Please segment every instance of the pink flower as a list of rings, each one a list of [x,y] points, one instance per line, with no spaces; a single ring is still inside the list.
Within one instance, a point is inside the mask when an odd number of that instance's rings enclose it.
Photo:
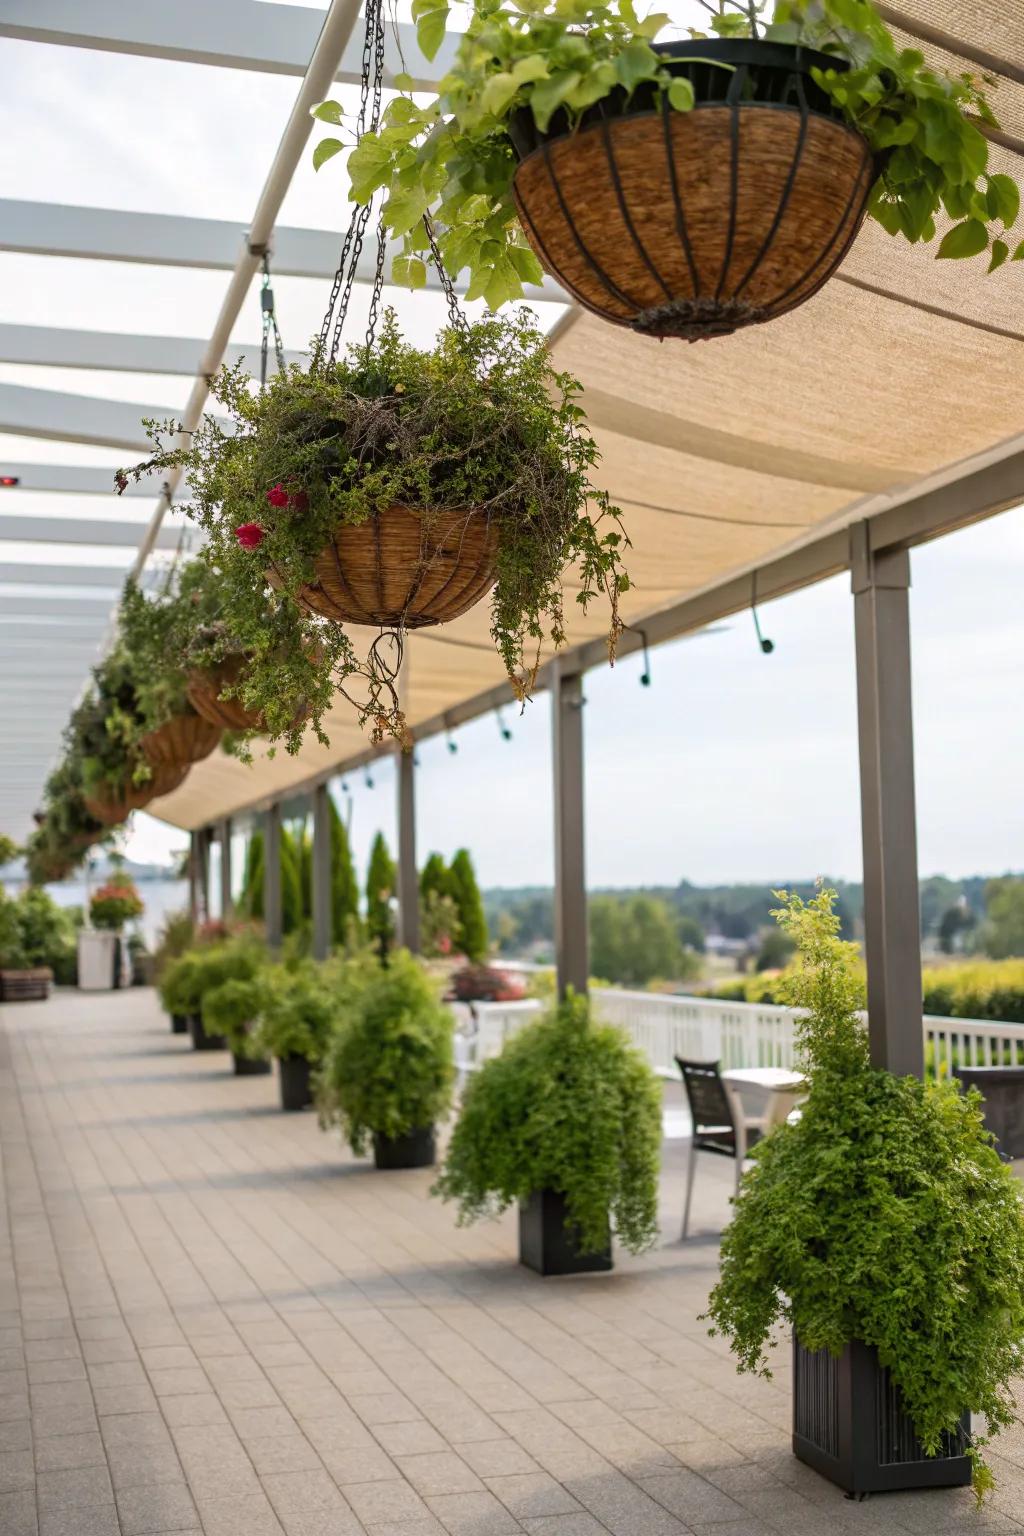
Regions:
[[[266,492],[266,500],[272,506],[278,508],[282,508],[288,505],[289,499],[289,495],[283,485],[279,483]]]
[[[128,475],[122,470],[118,470],[115,474],[114,479],[117,492],[120,496],[125,491],[128,485]]]
[[[249,550],[257,548],[262,542],[265,536],[265,531],[259,523],[251,522],[236,527],[235,535],[238,542],[243,548]]]

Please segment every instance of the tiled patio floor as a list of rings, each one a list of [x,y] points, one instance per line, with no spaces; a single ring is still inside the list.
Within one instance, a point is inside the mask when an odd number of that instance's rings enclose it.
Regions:
[[[1024,1531],[1024,1435],[1007,1436],[995,1464],[1001,1488],[979,1517],[965,1491],[880,1497],[855,1505],[790,1457],[787,1362],[771,1383],[742,1380],[697,1319],[716,1265],[713,1235],[682,1246],[674,1239],[681,1202],[682,1144],[666,1144],[664,1247],[607,1275],[545,1282],[516,1266],[514,1221],[459,1231],[449,1209],[427,1198],[429,1172],[377,1174],[319,1131],[314,1115],[282,1116],[273,1078],[232,1079],[227,1056],[195,1053],[169,1030],[148,991],[94,997],[65,992],[47,1004],[0,1008],[0,1129],[6,1206],[0,1226],[0,1536],[150,1536],[171,1531],[237,1536],[512,1536],[767,1536],[771,1533]],[[711,1234],[727,1218],[728,1170],[704,1158],[697,1187],[697,1226]]]

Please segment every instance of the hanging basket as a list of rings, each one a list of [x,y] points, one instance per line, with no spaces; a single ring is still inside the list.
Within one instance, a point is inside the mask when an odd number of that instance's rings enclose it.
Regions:
[[[194,712],[174,716],[163,725],[143,737],[141,743],[143,753],[148,763],[153,767],[187,768],[210,754],[218,744],[222,729]]]
[[[338,622],[413,629],[450,622],[475,605],[493,585],[498,545],[498,523],[483,511],[441,511],[428,513],[395,503],[360,525],[339,524],[329,545],[315,558],[316,579],[300,589],[299,598],[313,612]]]
[[[116,787],[108,783],[101,785],[92,793],[83,796],[86,808],[96,820],[109,827],[122,823],[132,811],[142,809],[153,800],[178,788],[187,775],[188,766],[170,765],[153,766],[152,777],[144,783]]]
[[[245,664],[245,657],[239,654],[230,656],[210,667],[192,671],[189,675],[187,693],[189,702],[203,720],[223,731],[263,731],[265,723],[261,712],[247,709],[239,697],[221,698],[223,689],[237,685]]]
[[[697,105],[689,112],[676,111],[651,85],[640,86],[628,99],[623,90],[588,110],[572,133],[563,113],[555,114],[546,134],[537,130],[529,107],[514,114],[508,128],[519,162],[513,192],[523,231],[544,267],[586,308],[605,319],[657,338],[706,339],[772,319],[804,303],[835,273],[860,228],[878,167],[869,147],[811,77],[811,67],[846,69],[841,59],[793,46],[749,40],[714,39],[661,45],[656,49],[673,74],[691,81]]]

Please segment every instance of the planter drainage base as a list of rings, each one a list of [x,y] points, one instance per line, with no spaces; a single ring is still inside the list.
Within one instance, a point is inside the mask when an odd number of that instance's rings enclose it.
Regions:
[[[226,1039],[222,1036],[207,1033],[205,1029],[200,1015],[190,1015],[188,1019],[188,1026],[193,1046],[197,1051],[216,1050],[226,1050]]]
[[[309,1061],[305,1057],[296,1056],[280,1059],[279,1063],[281,1103],[283,1111],[298,1112],[311,1105],[313,1101],[311,1082],[311,1069]]]
[[[970,1415],[965,1413],[956,1432],[944,1436],[943,1450],[932,1458],[924,1453],[887,1370],[879,1365],[876,1351],[860,1342],[849,1343],[838,1360],[826,1350],[809,1352],[794,1337],[793,1450],[796,1457],[845,1490],[849,1496],[860,1498],[868,1493],[970,1485],[972,1464],[966,1450],[970,1440]]]
[[[373,1138],[375,1164],[378,1169],[390,1170],[415,1168],[432,1166],[435,1161],[435,1146],[434,1127],[416,1130],[404,1136],[392,1138],[376,1133]]]
[[[577,1251],[573,1229],[567,1226],[565,1198],[559,1191],[537,1191],[519,1205],[519,1232],[520,1262],[543,1275],[561,1275],[600,1271],[610,1271],[613,1267],[610,1233],[605,1247],[597,1253],[581,1254]]]
[[[272,1065],[269,1059],[251,1058],[245,1057],[232,1053],[235,1076],[268,1075],[272,1069]]]
[[[171,1016],[171,1029],[174,1034],[189,1034],[189,1018],[185,1015],[175,1014]]]

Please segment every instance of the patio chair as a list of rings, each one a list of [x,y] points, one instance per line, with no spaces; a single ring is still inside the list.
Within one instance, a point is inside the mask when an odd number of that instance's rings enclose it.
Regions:
[[[738,1193],[744,1163],[748,1150],[764,1132],[763,1120],[745,1114],[738,1096],[722,1078],[719,1062],[694,1062],[675,1057],[681,1073],[692,1120],[692,1139],[688,1158],[686,1192],[681,1237],[687,1239],[694,1178],[698,1153],[707,1152],[733,1158],[736,1166],[735,1186]]]

